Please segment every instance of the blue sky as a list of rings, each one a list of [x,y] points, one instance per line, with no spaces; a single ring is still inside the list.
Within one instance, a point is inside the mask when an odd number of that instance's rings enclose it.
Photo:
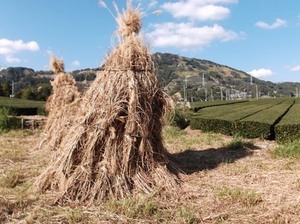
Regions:
[[[277,82],[289,81],[300,82],[300,0],[172,0],[134,0],[135,5],[141,3],[143,9],[147,12],[143,20],[143,34],[153,53],[158,51],[179,54],[183,56],[209,60],[247,72],[262,79]],[[36,70],[48,70],[49,54],[53,54],[64,59],[67,70],[70,70],[99,67],[104,60],[107,54],[115,45],[114,32],[117,26],[116,22],[107,10],[99,5],[98,0],[0,0],[0,68],[12,66],[21,66],[30,67]],[[111,0],[103,0],[115,15]],[[120,9],[125,7],[125,0],[119,1],[115,0]],[[151,13],[157,10],[163,10],[158,16]]]

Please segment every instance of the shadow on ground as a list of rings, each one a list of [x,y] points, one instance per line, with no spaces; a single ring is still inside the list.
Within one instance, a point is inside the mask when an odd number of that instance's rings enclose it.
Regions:
[[[259,150],[260,148],[252,144],[246,143],[238,148],[230,146],[226,147],[218,148],[214,148],[203,150],[195,150],[189,149],[185,151],[178,153],[172,155],[173,160],[179,167],[183,172],[187,174],[192,174],[204,170],[208,170],[213,169],[217,167],[222,163],[232,163],[236,161],[245,157],[253,155],[253,150]]]

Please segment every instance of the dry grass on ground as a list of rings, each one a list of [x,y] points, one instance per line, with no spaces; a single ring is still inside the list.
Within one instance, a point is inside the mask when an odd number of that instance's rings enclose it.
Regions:
[[[32,195],[28,190],[35,179],[47,164],[51,157],[50,153],[42,150],[34,151],[34,147],[38,141],[39,132],[12,132],[0,135],[0,223],[300,223],[300,161],[296,159],[274,158],[272,152],[276,146],[275,142],[256,140],[249,141],[216,134],[208,134],[191,130],[179,131],[173,128],[166,128],[164,133],[167,149],[174,155],[174,159],[188,175],[182,176],[182,187],[180,191],[162,198],[155,195],[135,197],[118,201],[109,201],[97,207],[85,207],[70,203],[66,206],[52,205],[54,195]]]

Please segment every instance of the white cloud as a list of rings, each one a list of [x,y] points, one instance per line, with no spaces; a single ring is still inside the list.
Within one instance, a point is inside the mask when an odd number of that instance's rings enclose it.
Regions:
[[[171,23],[156,24],[152,25],[154,29],[153,31],[148,33],[147,36],[150,40],[154,47],[174,47],[186,49],[202,49],[203,47],[208,45],[215,40],[226,41],[237,39],[240,36],[234,32],[229,30],[225,30],[222,26],[216,24],[212,26],[208,26],[198,27],[191,23]]]
[[[203,1],[195,0],[186,0],[188,1],[168,2],[164,3],[162,6],[163,9],[171,14],[172,14],[173,17],[178,18],[188,18],[191,20],[203,21],[210,20],[222,20],[228,17],[231,13],[229,9],[225,7],[220,5],[221,4],[230,4],[239,2],[236,0],[201,0]]]
[[[256,23],[256,27],[257,26],[263,29],[274,29],[278,28],[282,26],[284,26],[288,23],[284,20],[279,18],[277,18],[275,22],[272,24],[267,24],[266,22],[260,21]]]
[[[81,65],[80,61],[76,60],[72,62],[72,65],[76,67],[79,67]]]
[[[291,67],[289,70],[289,71],[296,72],[300,72],[300,65],[296,65],[298,66]]]
[[[22,41],[24,40],[16,40],[0,39],[0,55],[3,55],[5,58],[6,62],[11,63],[17,63],[21,61],[22,60],[14,56],[16,54],[22,51],[30,51],[32,52],[37,51],[39,50],[39,46],[37,42],[33,41],[28,42],[26,43]]]
[[[255,70],[257,69],[255,69],[249,72],[248,73],[253,76],[257,78],[269,77],[275,75],[275,74],[272,70],[263,68],[259,69]]]
[[[6,62],[11,63],[20,63],[21,61],[22,60],[18,58],[10,55],[7,55],[5,56]]]

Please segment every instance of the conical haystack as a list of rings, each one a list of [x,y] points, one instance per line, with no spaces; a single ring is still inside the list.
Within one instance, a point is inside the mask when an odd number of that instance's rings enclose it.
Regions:
[[[44,136],[39,146],[39,148],[54,150],[57,148],[61,141],[62,137],[66,135],[67,128],[66,127],[70,126],[72,114],[75,114],[74,110],[77,108],[74,105],[75,100],[79,99],[80,94],[76,85],[74,78],[70,75],[64,72],[64,64],[62,60],[58,60],[53,55],[50,62],[50,66],[52,70],[55,74],[55,79],[51,83],[53,90],[51,95],[47,100],[46,105],[46,109],[48,116],[44,131]]]
[[[96,203],[109,198],[121,198],[129,196],[135,192],[143,192],[148,193],[158,189],[172,189],[178,185],[178,178],[170,172],[171,166],[168,153],[163,145],[162,134],[162,119],[168,103],[166,96],[159,86],[156,77],[153,63],[148,50],[138,33],[141,26],[139,9],[132,9],[129,3],[126,11],[118,15],[120,42],[116,48],[108,57],[103,66],[103,70],[98,73],[97,77],[90,88],[82,98],[75,120],[60,144],[57,154],[47,169],[40,176],[35,185],[38,191],[52,190],[57,192],[59,201],[73,200],[85,203]]]

